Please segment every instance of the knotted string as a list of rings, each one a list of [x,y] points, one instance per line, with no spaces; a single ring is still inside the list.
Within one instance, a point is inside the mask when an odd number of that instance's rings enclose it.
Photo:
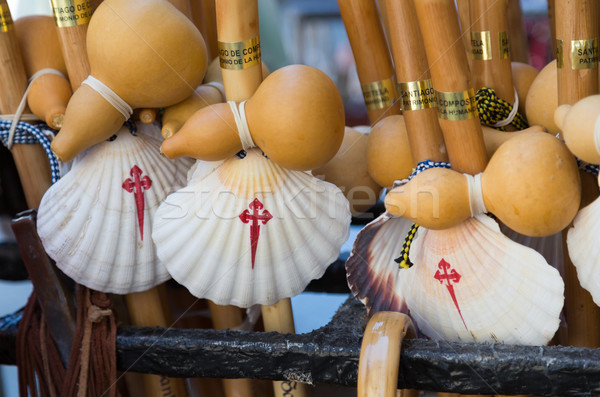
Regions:
[[[485,125],[502,130],[504,130],[504,127],[510,124],[518,130],[522,130],[529,127],[526,118],[518,112],[519,99],[515,88],[515,102],[512,106],[506,101],[498,97],[493,89],[487,87],[483,87],[476,93],[477,109],[479,114],[480,122]]]
[[[26,107],[29,90],[36,79],[47,74],[54,74],[65,77],[60,71],[50,68],[45,68],[38,71],[31,76],[29,80],[29,83],[23,95],[15,113],[10,115],[4,115],[0,116],[0,120],[12,120],[13,122],[9,130],[8,139],[5,144],[9,150],[13,148],[14,138],[16,132],[17,124],[20,120],[29,121],[40,121],[34,114],[25,114],[23,113]]]
[[[120,113],[124,116],[125,120],[127,120],[132,116],[133,110],[130,105],[126,102],[115,92],[109,87],[101,81],[90,75],[81,83],[87,85],[94,90],[99,94],[106,100]]]
[[[482,174],[480,173],[474,176],[468,174],[464,174],[467,180],[469,200],[469,203],[471,215],[473,217],[484,214],[488,212],[484,201],[481,182],[481,178]]]
[[[250,132],[245,113],[245,106],[246,100],[238,104],[234,101],[227,101],[233,113],[237,129],[242,145],[243,150],[246,151],[251,148],[256,147],[256,145],[253,140]]]

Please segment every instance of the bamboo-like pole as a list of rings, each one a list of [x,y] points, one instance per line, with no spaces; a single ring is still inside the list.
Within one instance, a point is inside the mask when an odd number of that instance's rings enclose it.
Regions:
[[[59,38],[72,89],[74,93],[82,82],[87,78],[90,73],[90,65],[87,56],[86,38],[88,26],[92,13],[91,7],[86,7],[86,3],[82,2],[81,7],[73,7],[65,6],[64,2],[57,0],[50,0],[53,12]]]
[[[417,16],[412,0],[408,1],[386,0],[390,30],[390,38],[395,69],[399,87],[399,96],[402,103],[403,113],[413,160],[415,165],[424,160],[441,161],[449,161],[439,123],[429,68],[425,52],[422,46],[423,40],[417,21]],[[415,45],[409,46],[405,43],[412,43]]]
[[[357,72],[360,81],[370,123],[374,125],[384,117],[401,113],[397,99],[393,67],[383,29],[380,21],[376,2],[372,0],[337,0],[356,63]]]
[[[470,12],[469,0],[456,0],[456,4],[459,17],[461,31],[462,33],[462,41],[464,45],[465,50],[467,54],[467,61],[471,69],[472,64],[471,47],[471,26],[472,22]]]
[[[494,89],[498,97],[511,104],[515,102],[511,65],[507,17],[508,0],[471,0],[470,13],[473,19],[472,30],[473,37],[471,41],[473,58],[472,63],[472,72],[474,88],[478,90],[483,87],[488,87]]]
[[[508,26],[508,35],[511,46],[510,52],[512,61],[529,64],[529,45],[524,23],[522,11],[519,0],[508,0],[508,8],[507,12]]]
[[[598,4],[597,0],[555,0],[555,13],[561,17],[556,19],[556,35],[558,68],[557,72],[558,94],[558,104],[573,104],[586,96],[598,94],[599,84],[597,67],[598,63],[598,39],[599,35]],[[594,304],[590,294],[579,285],[576,270],[569,258],[568,251],[565,245],[565,304],[567,320],[568,345],[596,348],[600,346],[600,308]],[[582,175],[582,188],[588,197],[595,190],[596,180]],[[562,237],[566,240],[566,231]]]
[[[482,172],[487,164],[487,155],[483,139],[482,129],[479,121],[474,94],[465,52],[461,44],[457,12],[453,0],[418,0],[415,4],[432,78],[432,82],[437,95],[439,121],[444,137],[448,153],[453,169],[464,173],[475,174]]]
[[[212,59],[218,56],[218,42],[217,37],[216,14],[215,0],[190,0],[193,15],[196,26],[202,25],[202,29],[199,29],[204,37],[209,55],[209,59]]]
[[[27,87],[27,79],[25,70],[14,29],[12,18],[6,0],[0,0],[0,60],[0,79],[2,86],[0,93],[0,112],[5,115],[15,113]],[[12,147],[12,153],[29,208],[37,208],[45,192],[49,187],[51,183],[49,163],[46,154],[40,145],[16,144]]]

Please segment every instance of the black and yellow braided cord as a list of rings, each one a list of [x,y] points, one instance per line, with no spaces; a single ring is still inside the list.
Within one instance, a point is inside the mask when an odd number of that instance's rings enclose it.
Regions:
[[[409,230],[405,238],[400,256],[396,259],[394,261],[399,264],[399,267],[407,269],[413,266],[413,264],[409,258],[410,247],[417,231],[419,227],[417,224],[413,224]]]
[[[483,87],[476,93],[477,107],[479,113],[480,123],[490,126],[508,118],[513,106],[497,96],[494,90],[487,87]],[[529,126],[525,117],[521,114],[517,112],[514,118],[510,124],[518,130],[522,130],[528,128]],[[500,127],[496,129],[504,131],[504,127]]]

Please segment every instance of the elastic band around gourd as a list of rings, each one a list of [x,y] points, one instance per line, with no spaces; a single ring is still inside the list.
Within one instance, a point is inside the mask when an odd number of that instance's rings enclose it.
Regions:
[[[14,115],[4,115],[0,119],[5,120],[12,120],[12,124],[9,133],[7,147],[10,151],[13,145],[16,128],[19,121],[36,121],[40,120],[34,115],[30,114],[23,114],[25,107],[26,107],[28,94],[33,82],[38,78],[46,74],[56,74],[65,77],[60,71],[50,68],[44,68],[33,74],[29,80],[29,83]]]
[[[504,127],[512,123],[514,119],[517,114],[519,105],[519,101],[518,94],[516,88],[514,88],[514,96],[515,100],[512,109],[507,118],[496,123],[490,126],[494,128],[499,128]]]
[[[469,198],[469,204],[472,218],[473,217],[484,214],[488,212],[484,201],[481,182],[481,178],[482,174],[480,173],[474,176],[467,174],[463,174],[467,179]]]
[[[235,101],[227,101],[233,113],[238,132],[242,145],[243,150],[247,150],[257,146],[254,142],[250,133],[245,113],[245,105],[246,101],[242,101],[238,106]]]
[[[116,93],[106,85],[104,83],[90,75],[81,83],[87,85],[94,90],[99,94],[106,100],[120,113],[124,116],[125,120],[129,119],[133,112],[133,110],[130,105],[126,102]]]
[[[225,94],[224,85],[218,82],[209,82],[205,84],[204,85],[213,87],[219,91],[223,99],[226,98]]]

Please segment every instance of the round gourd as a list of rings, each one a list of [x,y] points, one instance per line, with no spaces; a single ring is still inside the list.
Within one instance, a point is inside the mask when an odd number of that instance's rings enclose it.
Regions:
[[[14,22],[14,26],[26,69],[27,76],[31,77],[37,72],[46,68],[54,69],[60,72],[65,76],[54,74],[43,74],[36,78],[31,84],[28,94],[28,105],[32,113],[56,130],[62,126],[63,117],[69,100],[72,94],[71,88],[68,80],[66,67],[62,56],[55,24],[53,17],[37,15],[20,18]]]
[[[530,125],[541,125],[550,133],[554,135],[558,134],[558,127],[554,121],[554,112],[558,106],[557,64],[555,59],[541,70],[532,83],[527,94],[526,101],[526,116]]]
[[[511,132],[500,131],[490,127],[482,126],[482,130],[488,158],[491,158],[499,147],[508,140],[513,138],[518,135],[522,133],[535,131],[542,132],[547,132],[542,126],[534,125],[524,130]]]
[[[545,236],[554,234],[564,229],[574,218],[579,208],[581,190],[579,173],[575,160],[564,144],[553,136],[543,132],[523,132],[505,142],[499,148],[491,159],[481,177],[482,194],[487,210],[495,215],[507,226],[520,233],[530,236]],[[386,197],[385,204],[388,211],[395,215],[405,217],[420,225],[432,229],[445,229],[459,224],[471,216],[467,183],[465,176],[453,170],[434,168],[422,172],[405,185],[392,190]]]
[[[312,171],[313,175],[319,178],[323,177],[325,181],[332,183],[339,187],[349,201],[351,213],[355,215],[365,211],[372,207],[377,201],[381,188],[369,175],[367,168],[367,164],[366,151],[368,143],[368,134],[364,134],[351,127],[346,127],[343,142],[336,156],[323,166]]]
[[[413,167],[413,160],[411,155],[407,132],[403,116],[399,115],[394,115],[385,118],[378,122],[372,129],[369,135],[367,149],[367,157],[368,171],[371,178],[381,186],[386,187],[391,187],[395,181],[407,178],[411,174]]]
[[[587,162],[593,164],[600,164],[600,95],[593,95],[582,99],[573,105],[562,105],[557,108],[554,115],[556,123],[562,131],[562,135],[567,146],[574,155]]]
[[[517,91],[517,95],[519,99],[519,112],[525,116],[526,111],[526,100],[528,92],[533,82],[539,73],[537,69],[531,65],[519,62],[512,62],[511,66],[513,81],[515,87]]]
[[[203,79],[207,66],[207,55],[204,40],[192,22],[166,0],[105,0],[95,11],[87,32],[87,50],[91,68],[91,75],[105,84],[133,108],[158,108],[175,104],[190,96]],[[62,161],[70,160],[83,150],[108,138],[115,133],[125,120],[123,116],[97,92],[87,85],[82,85],[74,94],[67,108],[61,132],[53,141],[52,148]]]
[[[318,168],[335,156],[343,140],[345,124],[344,109],[340,95],[333,81],[324,73],[313,67],[301,65],[290,65],[271,73],[261,84],[254,94],[245,104],[245,111],[250,133],[256,145],[273,161],[285,168],[297,170],[306,170]],[[228,104],[217,104],[204,108],[197,112],[188,120],[177,134],[162,143],[162,153],[168,157],[187,156],[209,161],[223,159],[233,155],[242,149],[233,114]]]

